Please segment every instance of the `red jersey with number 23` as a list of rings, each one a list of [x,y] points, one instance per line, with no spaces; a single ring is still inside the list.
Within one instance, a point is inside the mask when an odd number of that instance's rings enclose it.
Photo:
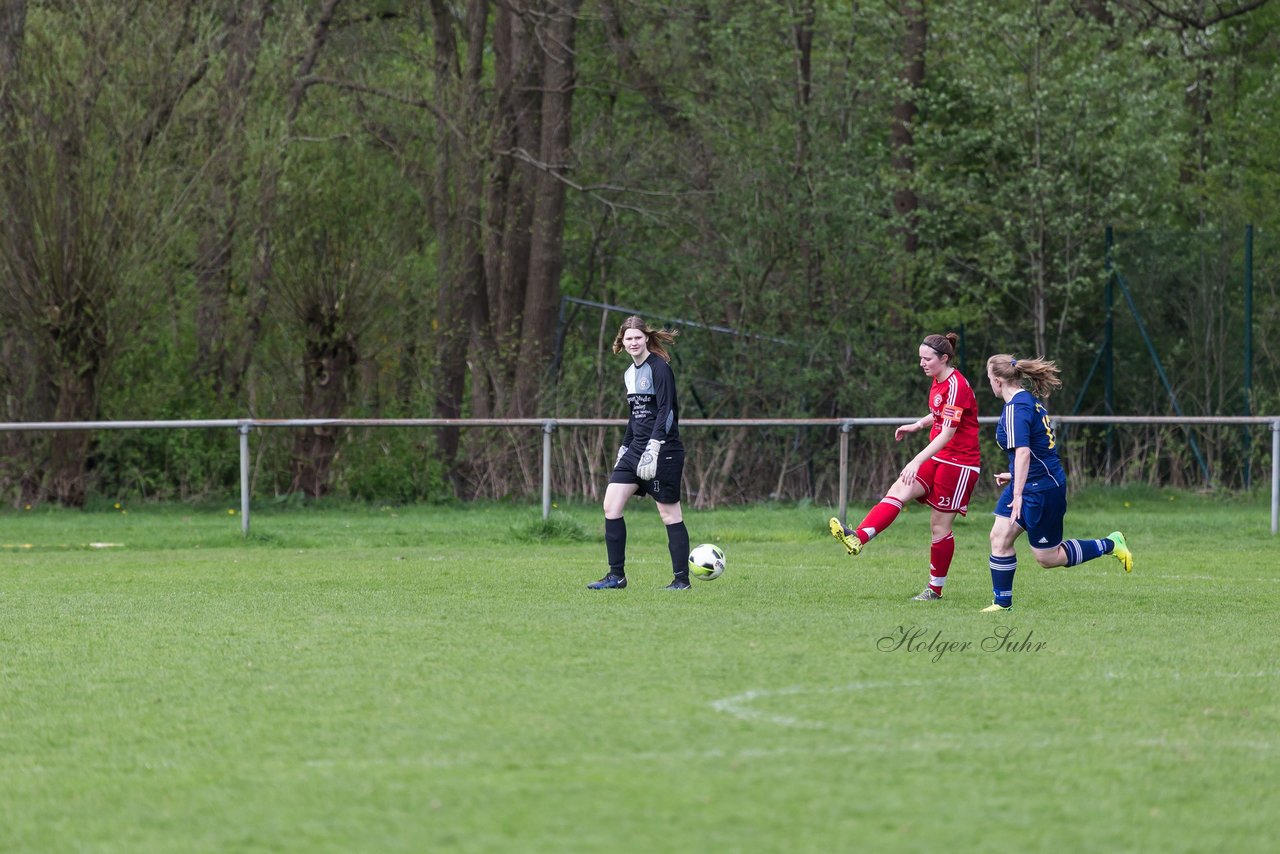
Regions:
[[[930,440],[936,437],[945,426],[956,426],[956,433],[945,447],[934,455],[934,459],[944,462],[975,467],[980,466],[979,427],[976,397],[968,382],[957,370],[953,370],[946,379],[933,383],[929,395],[929,408],[933,418]]]

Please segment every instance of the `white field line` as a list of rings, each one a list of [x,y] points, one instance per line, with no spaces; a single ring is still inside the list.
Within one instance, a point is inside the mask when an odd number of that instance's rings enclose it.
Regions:
[[[831,694],[880,689],[923,686],[930,683],[923,680],[890,680],[861,682],[816,688],[800,686],[778,689],[754,689],[734,696],[712,701],[710,705],[715,710],[743,720],[766,722],[789,728],[814,729],[829,729],[829,723],[804,720],[787,715],[769,713],[749,706],[755,701],[764,698],[792,696],[804,694]]]
[[[793,686],[777,689],[752,689],[733,696],[712,701],[710,705],[712,709],[743,721],[766,723],[790,729],[833,730],[831,722],[811,720],[779,712],[766,711],[752,706],[757,700],[805,695],[849,693],[874,690],[909,688],[948,683],[984,681],[982,676],[969,679],[864,681],[831,686]],[[1183,674],[1177,671],[1159,674],[1160,678],[1178,681],[1189,680],[1273,679],[1280,675],[1280,669],[1249,672],[1216,672]],[[1276,745],[1252,740],[1212,741],[1214,747],[1236,747],[1249,750],[1274,750]],[[1148,742],[1125,740],[1126,744],[1160,747],[1179,746],[1185,748],[1195,747],[1197,743],[1185,741],[1169,742],[1162,739]],[[1122,680],[1132,678],[1128,673],[1109,671],[1103,674],[1104,679]],[[1064,737],[1052,736],[1044,739],[1046,747],[1064,743]],[[975,739],[953,734],[945,737],[949,740],[967,741]],[[990,734],[982,734],[975,740],[984,744],[990,743]],[[1078,744],[1082,739],[1067,736],[1065,744]],[[1140,674],[1145,679],[1153,674]]]

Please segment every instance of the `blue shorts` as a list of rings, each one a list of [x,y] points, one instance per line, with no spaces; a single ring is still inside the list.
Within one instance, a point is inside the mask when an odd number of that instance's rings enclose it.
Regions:
[[[1066,486],[1062,485],[1042,492],[1024,493],[1022,501],[1021,516],[1013,521],[1027,532],[1029,544],[1036,549],[1052,549],[1063,542],[1063,523],[1067,507],[1066,496]],[[1009,518],[1013,488],[1010,482],[1001,494],[993,512],[996,516]]]

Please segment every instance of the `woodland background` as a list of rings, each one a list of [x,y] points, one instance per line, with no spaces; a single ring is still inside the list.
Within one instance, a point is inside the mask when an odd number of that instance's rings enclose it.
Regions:
[[[607,351],[624,313],[589,304],[621,306],[680,329],[675,362],[684,418],[916,416],[925,410],[915,348],[928,332],[963,331],[963,365],[989,415],[997,411],[981,377],[987,353],[1045,354],[1062,365],[1067,385],[1050,406],[1057,412],[1103,412],[1101,381],[1085,386],[1103,339],[1106,226],[1146,328],[1186,414],[1280,414],[1276,240],[1280,191],[1280,0],[403,0],[45,0],[0,0],[0,421],[266,417],[623,417],[622,358]],[[533,495],[539,481],[538,433],[527,430],[274,430],[255,433],[255,494],[405,501]],[[80,505],[94,496],[195,499],[235,491],[235,435],[200,431],[0,433],[0,493],[8,503]],[[689,502],[830,498],[836,486],[834,430],[702,430],[687,432]],[[1180,486],[1203,482],[1182,429],[1073,430],[1065,444],[1076,477]],[[1131,312],[1117,294],[1114,412],[1171,415],[1171,404]],[[620,431],[597,428],[556,432],[556,489],[597,496]],[[1239,488],[1268,457],[1268,434],[1232,428],[1196,432],[1217,487]],[[855,436],[855,484],[878,491],[903,462],[887,430]],[[1254,226],[1253,351],[1244,349],[1244,231]]]

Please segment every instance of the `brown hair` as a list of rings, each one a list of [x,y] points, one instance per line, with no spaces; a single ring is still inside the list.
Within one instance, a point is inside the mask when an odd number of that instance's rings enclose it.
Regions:
[[[670,363],[671,357],[664,345],[672,343],[678,333],[674,330],[660,329],[656,330],[649,327],[640,316],[629,316],[621,325],[612,345],[612,352],[616,354],[622,351],[623,347],[622,341],[624,333],[630,329],[637,329],[645,334],[647,341],[647,349]]]
[[[930,347],[939,355],[947,357],[947,365],[955,367],[950,363],[954,360],[959,339],[957,333],[949,332],[944,335],[935,334],[926,336],[921,345]]]
[[[1056,363],[1041,357],[1029,359],[1019,359],[1009,354],[997,354],[988,358],[987,365],[990,374],[1006,382],[1017,383],[1029,388],[1038,398],[1046,398],[1055,390],[1062,386]]]

